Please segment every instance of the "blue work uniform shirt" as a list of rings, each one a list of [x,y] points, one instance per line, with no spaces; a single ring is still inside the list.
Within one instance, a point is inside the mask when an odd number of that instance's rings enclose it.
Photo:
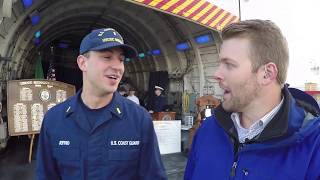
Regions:
[[[79,96],[79,102],[81,110],[84,113],[85,117],[89,123],[89,124],[92,129],[95,124],[95,122],[99,121],[99,119],[106,119],[104,118],[110,116],[111,111],[105,110],[109,108],[110,104],[107,105],[103,107],[96,109],[92,109],[88,107],[88,106],[84,104],[81,98],[81,96]]]
[[[71,179],[82,180],[86,179],[93,180],[98,180],[115,179],[119,180],[150,179],[167,179],[162,162],[155,133],[150,115],[145,109],[137,105],[133,102],[123,97],[116,92],[111,102],[105,109],[103,115],[106,117],[97,119],[92,127],[87,118],[88,116],[81,110],[80,101],[81,90],[76,95],[52,108],[46,114],[42,126],[38,144],[36,175],[39,180],[63,179],[64,180]]]

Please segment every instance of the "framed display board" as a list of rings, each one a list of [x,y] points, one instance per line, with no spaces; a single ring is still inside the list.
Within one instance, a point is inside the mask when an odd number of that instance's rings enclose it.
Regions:
[[[45,113],[51,108],[57,104],[63,102],[69,97],[75,94],[75,86],[61,82],[57,81],[49,80],[45,80],[26,79],[22,80],[14,80],[8,81],[7,90],[7,101],[8,123],[9,136],[16,136],[23,135],[36,134],[40,132],[42,121]]]

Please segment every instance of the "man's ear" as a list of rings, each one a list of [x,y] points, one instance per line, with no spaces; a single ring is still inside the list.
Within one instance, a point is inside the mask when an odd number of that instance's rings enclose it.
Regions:
[[[262,83],[265,84],[269,84],[270,82],[277,81],[278,71],[276,64],[275,64],[271,62],[269,63],[268,63],[262,66],[262,73],[261,71],[262,75]]]
[[[78,66],[81,71],[85,72],[87,68],[87,57],[86,57],[83,55],[79,55],[77,58],[77,62]]]

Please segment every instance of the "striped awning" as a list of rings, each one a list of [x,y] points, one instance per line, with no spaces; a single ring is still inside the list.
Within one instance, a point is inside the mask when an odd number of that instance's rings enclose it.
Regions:
[[[199,24],[218,31],[228,24],[239,21],[238,17],[225,10],[224,10],[208,1],[202,0],[127,0],[128,2],[132,2],[136,4],[141,5],[160,11],[173,15],[180,17]]]

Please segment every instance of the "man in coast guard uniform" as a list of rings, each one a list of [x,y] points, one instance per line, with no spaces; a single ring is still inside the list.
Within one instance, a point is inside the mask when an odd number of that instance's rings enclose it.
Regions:
[[[148,105],[149,113],[160,112],[165,110],[166,103],[165,96],[164,98],[161,94],[163,90],[164,92],[164,88],[163,88],[159,86],[155,86],[154,94],[149,100]]]
[[[83,88],[74,96],[52,108],[48,111],[44,118],[39,139],[38,148],[36,174],[37,179],[42,180],[70,179],[79,180],[108,180],[112,179],[121,180],[158,180],[167,179],[160,155],[156,136],[151,118],[147,111],[133,102],[120,95],[116,90],[124,72],[124,61],[125,57],[131,58],[136,56],[136,50],[131,46],[124,44],[122,37],[118,32],[110,28],[95,30],[85,36],[80,45],[80,54],[77,59],[77,63],[83,74]]]

